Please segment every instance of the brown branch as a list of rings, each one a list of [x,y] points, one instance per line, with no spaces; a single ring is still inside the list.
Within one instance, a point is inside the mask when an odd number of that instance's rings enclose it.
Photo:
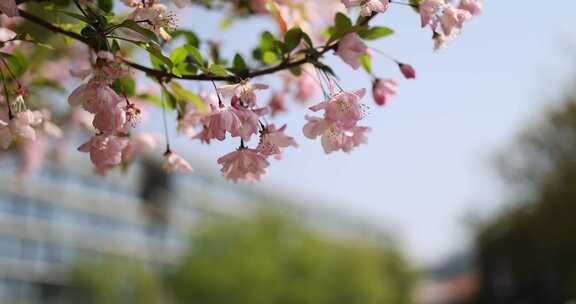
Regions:
[[[236,82],[239,78],[236,76],[216,76],[208,74],[188,75],[179,76],[169,72],[158,70],[124,59],[125,64],[133,68],[141,71],[150,76],[160,79],[177,79],[203,81],[225,81]],[[23,10],[19,9],[20,16],[55,33],[62,34],[91,46],[91,44],[88,39],[77,33],[63,29],[48,22],[38,17]],[[305,58],[293,61],[282,62],[281,64],[271,67],[253,71],[247,74],[247,78],[252,78],[275,73],[279,71],[285,70],[296,67],[311,62],[311,57],[305,57]],[[337,48],[339,41],[338,41],[326,46],[318,53],[316,57],[320,57],[326,53]],[[366,25],[376,14],[373,15],[365,19],[361,25]]]

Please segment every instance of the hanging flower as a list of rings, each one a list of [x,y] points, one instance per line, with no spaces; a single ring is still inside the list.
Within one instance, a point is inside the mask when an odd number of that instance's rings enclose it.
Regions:
[[[262,176],[266,174],[266,169],[269,165],[269,163],[257,150],[246,148],[239,148],[239,149],[224,156],[219,158],[217,162],[222,166],[221,171],[225,178],[234,182],[238,182],[240,180],[255,181],[259,181]]]

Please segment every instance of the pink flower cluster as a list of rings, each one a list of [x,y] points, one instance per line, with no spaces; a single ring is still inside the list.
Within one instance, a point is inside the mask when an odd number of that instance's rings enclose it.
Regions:
[[[130,126],[130,121],[137,120],[133,115],[138,115],[139,111],[127,98],[123,98],[111,88],[111,84],[117,79],[128,73],[110,52],[98,52],[97,61],[94,69],[75,70],[71,71],[71,75],[84,79],[90,76],[89,80],[74,90],[68,98],[69,105],[80,106],[88,112],[93,114],[92,126],[97,130],[97,134],[78,148],[79,151],[89,153],[92,162],[97,172],[102,175],[106,174],[108,170],[120,164],[123,160],[127,161],[136,154],[156,145],[155,140],[148,138],[144,138],[147,142],[142,143],[142,138],[137,137],[133,140],[130,140],[127,133]]]
[[[328,154],[335,151],[341,150],[345,152],[350,152],[356,147],[367,142],[367,133],[371,131],[370,127],[358,126],[357,124],[363,117],[362,105],[359,100],[365,95],[365,89],[358,90],[353,92],[337,91],[333,83],[330,86],[330,97],[309,109],[316,112],[324,109],[324,114],[323,118],[306,116],[308,122],[303,128],[303,132],[306,137],[311,139],[315,139],[320,136],[323,149]]]
[[[434,34],[433,38],[435,42],[435,48],[438,49],[443,47],[445,43],[460,33],[463,27],[464,22],[470,20],[472,16],[479,15],[483,9],[480,0],[462,0],[457,8],[446,0],[423,0],[419,6],[419,10],[421,17],[421,26],[423,27],[430,26]],[[436,29],[441,28],[441,32]]]
[[[237,182],[241,180],[254,181],[258,180],[264,175],[269,164],[266,157],[273,156],[279,159],[284,148],[291,146],[297,146],[293,138],[284,134],[286,125],[278,129],[273,125],[266,125],[261,122],[260,117],[269,113],[269,107],[258,108],[256,91],[268,89],[268,85],[250,82],[243,80],[236,84],[220,86],[217,90],[217,95],[201,92],[200,96],[207,108],[205,112],[195,107],[188,107],[184,113],[179,114],[178,127],[179,131],[189,137],[207,143],[214,139],[222,141],[228,136],[241,139],[240,148],[218,159],[218,163],[222,166],[221,172],[227,179]],[[259,135],[260,142],[256,148],[249,148],[245,146],[255,135]],[[223,103],[219,96],[229,99],[229,103]]]

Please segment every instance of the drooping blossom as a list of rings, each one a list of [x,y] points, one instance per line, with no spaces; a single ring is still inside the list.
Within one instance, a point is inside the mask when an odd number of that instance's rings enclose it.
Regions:
[[[24,141],[20,146],[19,144],[20,160],[18,166],[18,172],[17,170],[18,177],[23,178],[30,176],[33,173],[40,169],[45,158],[46,150],[46,143],[45,138],[39,137],[35,140],[31,141],[32,140]]]
[[[122,153],[122,161],[129,161],[133,159],[136,155],[140,155],[153,150],[159,146],[160,142],[159,138],[153,134],[145,132],[144,132],[131,136],[129,141],[127,145],[124,149]]]
[[[93,136],[89,141],[81,145],[78,149],[79,151],[88,153],[90,154],[90,158],[97,172],[102,175],[106,174],[108,170],[121,163],[122,159],[122,152],[129,142],[128,138],[111,135],[102,134]]]
[[[371,16],[374,12],[379,13],[384,13],[387,9],[389,5],[389,0],[342,0],[342,2],[347,8],[360,6],[361,10],[361,15],[365,17]]]
[[[356,70],[361,66],[360,57],[367,53],[367,46],[360,38],[357,33],[350,33],[346,35],[339,41],[336,53],[345,63],[349,64],[352,68]]]
[[[373,83],[373,96],[376,104],[381,105],[379,106],[384,106],[390,98],[394,97],[397,93],[397,84],[394,80],[390,79],[376,79]]]
[[[269,165],[269,163],[264,156],[260,154],[257,150],[248,148],[239,148],[239,149],[221,157],[216,161],[222,166],[221,173],[225,178],[234,182],[238,182],[240,180],[255,181],[259,181],[262,176],[266,173],[266,169]]]
[[[211,115],[206,118],[207,120],[206,127],[207,125],[207,130],[206,138],[211,139],[217,139],[223,141],[225,138],[226,131],[227,132],[238,134],[240,129],[242,125],[242,122],[237,113],[235,109],[230,106],[226,105],[222,105],[221,107],[216,107],[212,106]]]
[[[473,16],[467,10],[459,9],[453,7],[449,5],[445,9],[443,14],[440,18],[440,23],[443,31],[445,35],[450,36],[456,33],[459,33],[462,28],[465,21],[469,20]]]
[[[167,32],[173,30],[177,27],[175,15],[168,11],[167,7],[161,4],[155,3],[153,5],[149,6],[138,7],[127,17],[137,22],[142,26],[151,30],[157,34],[158,36],[167,41],[171,40],[171,36]]]
[[[99,111],[95,114],[93,122],[93,126],[97,129],[106,134],[111,134],[124,128],[126,124],[127,120],[126,113],[123,107],[119,104],[114,104],[116,105],[111,105],[107,108]]]
[[[0,146],[5,149],[9,147],[11,142],[15,139],[34,141],[36,138],[36,132],[34,128],[42,123],[43,114],[39,111],[26,110],[16,114],[15,116],[10,118],[5,121],[0,119]]]
[[[416,77],[416,72],[414,68],[411,65],[403,63],[399,63],[399,68],[401,72],[406,79],[415,79]]]
[[[273,117],[280,113],[286,112],[287,111],[285,103],[286,103],[285,98],[285,96],[283,92],[277,92],[272,95],[272,96],[268,104],[269,107],[271,111],[271,116]]]
[[[259,117],[264,115],[268,113],[268,108],[261,108],[252,110],[248,109],[240,108],[234,110],[241,122],[241,124],[239,128],[230,132],[233,137],[241,137],[245,142],[249,141],[252,135],[257,133],[259,129],[260,125]]]
[[[468,11],[470,14],[476,16],[476,15],[480,15],[482,11],[482,3],[478,0],[461,0],[461,1],[458,7],[460,9]]]
[[[41,111],[42,115],[41,130],[47,135],[53,138],[57,139],[62,138],[63,133],[61,129],[56,124],[51,121],[52,113],[48,110],[43,110]]]
[[[324,118],[306,116],[308,123],[304,125],[303,132],[306,137],[310,139],[315,139],[320,136],[322,146],[326,154],[329,154],[335,151],[341,150],[348,153],[354,148],[362,144],[367,142],[365,133],[370,131],[369,127],[355,126],[349,129],[342,128],[337,122],[332,122]]]
[[[266,126],[262,133],[261,137],[260,142],[256,149],[259,153],[265,156],[281,156],[282,149],[290,146],[299,147],[293,137],[287,136],[284,132],[287,126],[285,125],[277,129],[274,123]]]
[[[337,122],[346,128],[354,126],[362,117],[362,109],[360,100],[365,95],[366,89],[361,89],[353,92],[335,92],[333,91],[329,99],[311,107],[309,109],[315,112],[320,110],[324,110],[326,119],[333,122]]]
[[[203,111],[196,107],[188,103],[184,112],[179,115],[178,120],[178,131],[188,137],[193,138],[199,134],[197,130],[197,126],[201,124],[204,129],[204,125],[207,121],[207,119],[211,114],[213,109],[218,109],[218,99],[216,94],[204,90],[199,93],[199,97],[202,101],[207,110]]]
[[[183,158],[179,155],[169,150],[168,149],[164,155],[163,168],[166,172],[189,172],[193,170],[190,164]]]
[[[1,0],[0,3],[0,11],[7,15],[9,17],[19,16],[16,0]]]
[[[424,27],[433,23],[434,18],[439,11],[446,5],[445,0],[425,0],[419,3],[419,12],[421,16],[421,26]]]
[[[224,85],[219,87],[218,91],[222,96],[227,97],[237,97],[244,107],[252,107],[256,105],[256,96],[254,91],[268,89],[269,85],[257,83],[252,84],[245,80],[238,82],[240,83],[229,85]]]

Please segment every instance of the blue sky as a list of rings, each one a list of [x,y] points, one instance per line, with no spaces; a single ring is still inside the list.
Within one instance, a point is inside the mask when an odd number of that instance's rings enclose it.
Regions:
[[[552,105],[554,97],[559,95],[570,83],[575,60],[570,55],[576,41],[576,29],[573,25],[576,2],[565,1],[485,0],[485,14],[466,24],[462,35],[441,52],[433,53],[429,30],[419,29],[419,17],[407,7],[393,5],[386,14],[376,18],[374,24],[386,25],[396,30],[395,36],[369,45],[413,65],[419,75],[415,81],[399,80],[400,93],[386,108],[378,108],[367,98],[372,110],[364,122],[373,128],[369,144],[349,154],[324,154],[319,142],[304,138],[301,131],[307,109],[294,104],[289,115],[279,117],[276,122],[288,122],[288,131],[296,137],[300,147],[286,152],[284,160],[274,161],[264,182],[248,186],[258,189],[267,189],[358,216],[394,231],[402,241],[410,256],[423,263],[431,263],[467,246],[469,234],[462,218],[467,214],[486,214],[500,206],[501,188],[492,171],[491,160],[495,153],[504,148],[524,125],[537,118],[540,111]],[[264,28],[274,29],[264,18],[237,23],[227,32],[219,33],[216,29],[220,16],[193,8],[179,12],[182,28],[190,27],[205,37],[216,37],[222,40],[225,52],[248,51]],[[177,144],[178,148],[209,163],[203,174],[217,173],[216,158],[234,149],[237,143],[216,143],[209,147],[179,138]],[[369,78],[361,71],[356,72],[332,57],[330,62],[341,77],[341,85],[348,89],[370,87]],[[400,78],[396,67],[384,58],[376,55],[373,66],[380,76]],[[275,84],[271,77],[258,80]]]

